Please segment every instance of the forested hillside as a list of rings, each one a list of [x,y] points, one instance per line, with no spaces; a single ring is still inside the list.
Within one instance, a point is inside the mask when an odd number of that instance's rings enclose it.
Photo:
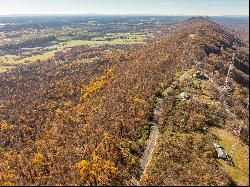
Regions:
[[[212,96],[219,107],[191,99],[190,105],[177,101],[173,104],[176,98],[191,81],[179,83],[177,90],[173,91],[165,102],[163,112],[165,122],[161,124],[160,132],[169,136],[168,143],[162,138],[162,150],[159,154],[164,157],[157,156],[156,163],[152,162],[151,168],[141,180],[143,184],[176,185],[192,185],[196,184],[215,185],[228,185],[236,182],[226,170],[222,168],[217,160],[202,156],[212,149],[213,143],[212,133],[207,133],[208,128],[215,127],[223,129],[233,134],[238,127],[237,120],[244,121],[243,131],[238,137],[247,145],[249,127],[246,116],[249,78],[249,50],[245,43],[227,31],[221,26],[203,18],[192,18],[168,27],[167,31],[148,44],[136,48],[124,50],[102,51],[98,49],[87,50],[80,47],[61,53],[57,53],[55,57],[43,62],[38,62],[27,65],[23,65],[14,70],[0,74],[0,185],[130,185],[137,166],[144,153],[152,127],[153,114],[157,97],[186,71],[193,68],[199,64],[204,64],[204,70],[215,83],[223,88],[233,54],[236,53],[235,67],[232,73],[231,85],[235,90],[233,95],[225,96],[227,101],[234,112],[235,118],[228,119],[217,91],[207,86],[201,90],[199,83],[194,82],[193,92],[199,97],[204,91],[207,97]],[[199,172],[207,174],[199,178]],[[197,145],[203,145],[198,149],[193,147]],[[163,172],[166,166],[169,172]]]

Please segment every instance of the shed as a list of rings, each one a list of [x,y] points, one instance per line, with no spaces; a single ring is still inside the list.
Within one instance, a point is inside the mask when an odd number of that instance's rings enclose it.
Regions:
[[[228,157],[226,152],[224,148],[222,148],[219,144],[215,143],[214,142],[214,147],[218,155],[218,159],[219,158],[223,159],[228,160]]]
[[[226,85],[225,90],[228,94],[232,94],[234,91],[234,89],[232,87],[228,86],[227,87]]]
[[[207,76],[205,73],[204,73],[200,71],[197,71],[194,75],[195,78],[203,80],[209,80],[208,74]]]
[[[186,92],[182,92],[184,93],[181,93],[180,98],[181,96],[181,100],[185,101],[191,99],[192,98],[192,94]]]

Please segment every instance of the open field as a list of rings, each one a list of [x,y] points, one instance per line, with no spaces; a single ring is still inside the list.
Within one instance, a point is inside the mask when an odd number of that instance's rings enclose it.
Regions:
[[[162,28],[158,26],[156,20],[159,23],[171,23],[184,18],[169,19],[158,17],[141,17],[141,19],[134,17],[125,18],[121,17],[116,18],[104,17],[66,17],[68,18],[61,17],[49,18],[47,23],[41,18],[26,17],[20,20],[16,18],[1,18],[0,22],[4,24],[0,29],[0,73],[23,64],[31,63],[40,60],[47,60],[53,57],[56,52],[65,51],[72,48],[80,46],[92,47],[109,46],[109,48],[120,46],[122,47],[127,46],[144,44],[150,39],[154,37]]]
[[[242,142],[237,138],[233,136],[225,130],[219,129],[214,128],[213,130],[212,128],[212,133],[213,133],[219,137],[219,141],[222,146],[222,148],[223,146],[229,155],[234,144],[236,143],[236,147],[233,155],[232,158],[234,162],[235,166],[230,165],[225,161],[220,159],[220,163],[225,170],[229,173],[232,178],[236,181],[238,185],[248,185],[249,183],[249,159],[248,161],[249,155],[249,147],[246,145],[242,144]]]
[[[147,43],[146,42],[148,35],[141,33],[119,33],[115,34],[109,33],[106,36],[102,37],[95,37],[89,40],[73,40],[69,38],[64,38],[64,42],[59,42],[56,44],[49,47],[43,48],[31,48],[25,49],[25,52],[20,53],[22,54],[12,55],[8,54],[0,56],[0,72],[4,72],[5,71],[9,68],[10,69],[15,67],[21,64],[25,64],[35,62],[39,60],[43,61],[53,57],[55,53],[60,51],[64,51],[70,48],[80,46],[97,47],[105,45],[131,45]],[[39,54],[35,54],[39,50]]]

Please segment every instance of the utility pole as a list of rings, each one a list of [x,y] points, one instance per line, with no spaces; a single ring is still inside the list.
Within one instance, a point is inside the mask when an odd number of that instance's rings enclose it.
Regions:
[[[232,89],[229,85],[231,71],[232,71],[234,67],[235,57],[236,57],[236,53],[233,53],[232,60],[232,61],[229,68],[226,78],[225,83],[225,91],[227,92],[231,92]],[[226,112],[229,113],[230,111],[229,112],[229,107],[227,103],[225,97],[224,99],[223,104]]]
[[[230,76],[230,74],[234,67],[234,63],[236,55],[236,53],[233,53],[232,62],[230,65],[226,79],[226,85],[227,87],[229,82]]]

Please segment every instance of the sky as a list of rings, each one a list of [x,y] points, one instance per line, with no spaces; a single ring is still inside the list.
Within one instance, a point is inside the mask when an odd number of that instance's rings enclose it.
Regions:
[[[17,14],[86,14],[90,13],[103,14],[136,14],[173,15],[181,14],[190,15],[212,16],[231,15],[244,15],[249,16],[249,0],[0,0],[0,15]]]

